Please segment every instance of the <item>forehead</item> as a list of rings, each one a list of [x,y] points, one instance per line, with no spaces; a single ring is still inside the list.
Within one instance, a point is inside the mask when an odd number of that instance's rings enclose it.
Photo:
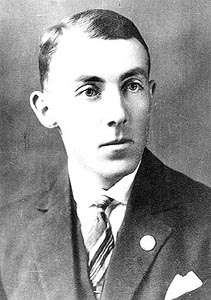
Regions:
[[[82,75],[98,76],[106,80],[118,79],[122,74],[138,67],[144,70],[147,75],[148,69],[148,57],[146,51],[141,43],[134,38],[126,40],[123,39],[111,40],[99,38],[90,38],[84,33],[77,29],[72,31],[67,31],[62,37],[58,45],[57,50],[53,56],[50,64],[48,77],[49,81],[55,77],[69,80],[73,80]]]

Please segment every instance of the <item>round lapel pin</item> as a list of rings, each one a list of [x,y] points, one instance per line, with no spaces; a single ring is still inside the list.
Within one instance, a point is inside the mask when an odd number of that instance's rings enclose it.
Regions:
[[[140,245],[142,249],[146,251],[150,251],[154,249],[156,244],[156,241],[154,237],[150,235],[147,235],[143,236],[140,240]]]

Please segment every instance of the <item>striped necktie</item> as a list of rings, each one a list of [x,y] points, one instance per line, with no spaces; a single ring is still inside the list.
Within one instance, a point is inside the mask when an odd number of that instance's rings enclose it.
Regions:
[[[106,272],[112,252],[112,250],[114,247],[114,238],[112,232],[110,223],[107,216],[105,212],[106,208],[110,205],[113,199],[103,196],[98,203],[92,205],[92,207],[95,211],[94,221],[88,233],[85,243],[89,256],[89,274],[94,290],[96,294],[100,293],[99,289],[99,284]]]

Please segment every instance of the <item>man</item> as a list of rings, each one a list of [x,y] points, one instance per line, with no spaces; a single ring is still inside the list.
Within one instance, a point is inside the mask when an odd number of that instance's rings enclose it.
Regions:
[[[68,157],[68,175],[64,171],[46,193],[37,194],[9,206],[2,211],[1,224],[0,257],[2,295],[1,299],[61,300],[88,299],[140,299],[144,300],[179,299],[210,299],[210,279],[211,275],[209,262],[210,254],[209,242],[210,238],[210,189],[165,166],[146,148],[150,116],[155,88],[155,82],[149,78],[150,72],[150,57],[148,48],[138,30],[130,20],[114,12],[105,10],[89,10],[73,16],[54,26],[43,36],[39,58],[40,75],[42,91],[33,92],[30,99],[32,108],[43,125],[49,128],[58,127],[64,143]]]

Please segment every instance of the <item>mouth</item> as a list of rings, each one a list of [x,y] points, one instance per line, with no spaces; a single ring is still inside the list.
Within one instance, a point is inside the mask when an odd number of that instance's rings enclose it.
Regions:
[[[100,147],[113,146],[126,146],[134,143],[135,142],[131,139],[126,138],[122,138],[120,139],[116,139],[100,145]]]

